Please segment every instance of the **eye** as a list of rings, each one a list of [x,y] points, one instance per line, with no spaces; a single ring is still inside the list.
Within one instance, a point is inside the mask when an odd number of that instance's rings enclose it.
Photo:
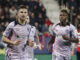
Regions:
[[[28,12],[23,12],[26,13]]]
[[[23,11],[19,12],[22,13],[23,13]]]

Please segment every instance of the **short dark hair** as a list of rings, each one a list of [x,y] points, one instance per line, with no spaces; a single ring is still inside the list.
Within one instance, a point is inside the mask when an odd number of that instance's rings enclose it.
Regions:
[[[67,14],[69,14],[67,10],[64,9],[60,11],[63,12]]]
[[[25,7],[27,6],[21,5],[17,8],[17,12],[19,9],[26,9],[29,10]]]

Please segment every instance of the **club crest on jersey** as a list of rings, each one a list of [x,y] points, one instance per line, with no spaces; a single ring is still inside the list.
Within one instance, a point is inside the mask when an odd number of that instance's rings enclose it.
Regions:
[[[69,30],[67,28],[66,33],[69,33]]]
[[[19,28],[15,28],[16,32],[17,31],[21,30]]]

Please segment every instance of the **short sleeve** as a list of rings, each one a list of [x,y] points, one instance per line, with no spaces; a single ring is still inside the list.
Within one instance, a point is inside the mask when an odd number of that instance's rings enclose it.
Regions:
[[[54,24],[51,29],[51,35],[54,36],[55,36],[54,30],[56,25],[57,24]]]
[[[11,22],[6,28],[4,32],[3,31],[3,36],[9,37],[9,36],[14,25],[14,22]]]
[[[38,31],[35,27],[35,35],[33,36],[38,36]]]
[[[70,23],[70,28],[72,35],[73,38],[78,38],[78,33],[76,27],[71,24]]]
[[[36,28],[33,26],[32,27],[30,33],[29,39],[32,40],[34,40],[35,36],[39,35],[37,33],[37,32]]]

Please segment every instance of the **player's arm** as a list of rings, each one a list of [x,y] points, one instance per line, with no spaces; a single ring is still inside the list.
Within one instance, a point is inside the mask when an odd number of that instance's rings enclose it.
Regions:
[[[41,47],[41,43],[39,41],[39,37],[37,33],[36,37],[36,41],[38,45],[39,50],[43,49]]]
[[[53,27],[55,27],[55,23],[52,27],[51,32],[51,36],[49,41],[47,45],[47,49],[48,49],[50,44],[53,44],[56,36],[55,32],[52,30],[56,29]]]
[[[55,37],[56,36],[51,36],[49,41],[47,45],[47,50],[49,47],[49,45],[54,43]]]
[[[62,38],[71,42],[78,43],[79,41],[79,39],[77,38],[70,38],[65,35],[61,36],[64,37]]]
[[[74,43],[73,42],[72,47],[71,56],[73,56],[75,47],[76,44]]]
[[[39,36],[37,34],[36,37],[36,41],[38,45],[40,44],[39,40]]]
[[[3,36],[2,37],[2,41],[5,43],[9,44],[14,45],[14,42],[8,39],[7,37]]]
[[[11,22],[7,27],[4,32],[2,37],[2,41],[7,44],[16,45],[21,41],[16,40],[18,41],[12,41],[8,38],[10,35],[12,31],[12,29],[14,26],[14,22]]]
[[[70,26],[71,34],[72,36],[70,38],[65,35],[61,36],[66,40],[67,40],[71,42],[78,43],[79,41],[78,37],[78,33],[75,27],[71,24]]]
[[[14,45],[18,45],[20,42],[20,40],[12,41],[7,38],[8,37],[3,36],[2,39],[3,42],[7,44]]]
[[[55,36],[51,36],[50,40],[49,40],[48,44],[53,44],[55,39]]]

